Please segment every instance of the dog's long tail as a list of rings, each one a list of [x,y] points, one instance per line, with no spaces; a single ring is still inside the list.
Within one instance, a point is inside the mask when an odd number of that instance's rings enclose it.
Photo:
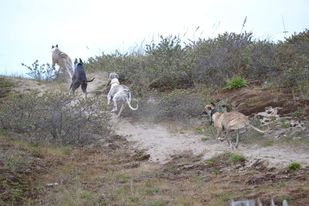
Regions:
[[[95,78],[94,76],[91,80],[87,80],[87,82],[92,82]]]
[[[261,133],[266,133],[266,131],[261,130],[254,126],[250,124],[249,125],[250,127],[257,131]]]
[[[135,108],[133,106],[132,108],[131,101],[132,97],[130,96],[132,96],[130,91],[128,91],[127,96],[127,100],[126,98],[127,102],[127,103],[130,109],[134,111],[138,109],[138,103]]]

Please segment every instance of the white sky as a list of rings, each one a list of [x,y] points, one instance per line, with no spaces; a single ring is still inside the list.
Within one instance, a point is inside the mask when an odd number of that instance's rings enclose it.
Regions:
[[[243,21],[247,15],[247,22],[244,30],[253,32],[254,38],[266,39],[275,41],[284,37],[284,30],[283,21],[289,36],[295,32],[299,32],[309,28],[309,0],[0,0],[0,74],[11,75],[22,75],[27,71],[21,66],[21,62],[30,65],[38,58],[40,64],[51,63],[51,46],[56,44],[73,59],[79,56],[86,61],[88,57],[100,55],[102,53],[112,53],[117,49],[121,52],[129,51],[141,45],[142,41],[148,43],[153,39],[157,39],[159,35],[185,35],[184,39],[192,39],[214,37],[226,31],[240,33]],[[199,27],[199,31],[194,31]]]

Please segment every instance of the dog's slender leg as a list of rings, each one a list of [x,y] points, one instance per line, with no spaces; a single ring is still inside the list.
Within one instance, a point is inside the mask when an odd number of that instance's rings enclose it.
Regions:
[[[217,133],[217,140],[221,141],[225,139],[222,137],[221,139],[220,135],[221,136],[223,132],[222,133],[222,128],[218,128]]]
[[[113,100],[114,106],[111,112],[116,112],[118,110],[117,106],[117,102],[115,98]]]
[[[81,85],[82,90],[85,96],[85,99],[87,99],[87,83],[84,83],[84,81]]]
[[[240,132],[238,128],[237,130],[237,135],[236,139],[235,148],[238,148],[240,137]]]
[[[230,138],[230,134],[228,130],[226,132],[226,137],[228,144],[228,146],[232,149],[233,149],[233,145]]]
[[[108,93],[107,98],[107,102],[109,106],[111,100],[112,99],[110,94]]]
[[[124,104],[122,104],[118,114],[117,117],[119,117],[126,105]]]

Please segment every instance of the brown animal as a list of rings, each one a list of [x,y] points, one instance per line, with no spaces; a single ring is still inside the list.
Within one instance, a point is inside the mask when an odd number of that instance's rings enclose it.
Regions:
[[[60,70],[66,71],[69,76],[68,80],[69,79],[72,79],[73,75],[73,66],[71,58],[65,53],[59,50],[58,45],[54,46],[52,46],[52,66],[54,69],[55,65],[55,64],[59,65]]]
[[[213,122],[214,126],[217,130],[217,139],[221,140],[223,139],[219,137],[223,131],[226,133],[226,138],[228,143],[231,148],[232,149],[237,148],[239,144],[240,134],[246,132],[247,128],[250,127],[257,131],[261,133],[265,133],[265,131],[263,131],[257,128],[250,124],[248,117],[243,114],[239,112],[224,112],[222,113],[218,112],[216,108],[215,109],[215,104],[211,103],[211,104],[206,105],[205,108],[206,113],[210,116],[211,122]],[[233,130],[237,132],[237,136],[235,144],[232,143],[230,138],[230,134]]]

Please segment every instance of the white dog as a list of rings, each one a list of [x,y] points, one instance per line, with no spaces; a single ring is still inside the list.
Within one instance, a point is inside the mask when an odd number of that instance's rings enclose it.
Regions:
[[[121,103],[122,104],[118,114],[118,118],[125,107],[126,103],[127,104],[131,110],[137,110],[138,108],[138,104],[134,109],[131,105],[131,103],[132,95],[130,89],[126,86],[125,85],[121,85],[118,79],[118,74],[114,73],[110,73],[109,75],[109,79],[111,87],[109,93],[108,91],[107,100],[109,105],[112,99],[114,106],[111,112],[115,112],[118,110],[118,106],[117,103]]]

